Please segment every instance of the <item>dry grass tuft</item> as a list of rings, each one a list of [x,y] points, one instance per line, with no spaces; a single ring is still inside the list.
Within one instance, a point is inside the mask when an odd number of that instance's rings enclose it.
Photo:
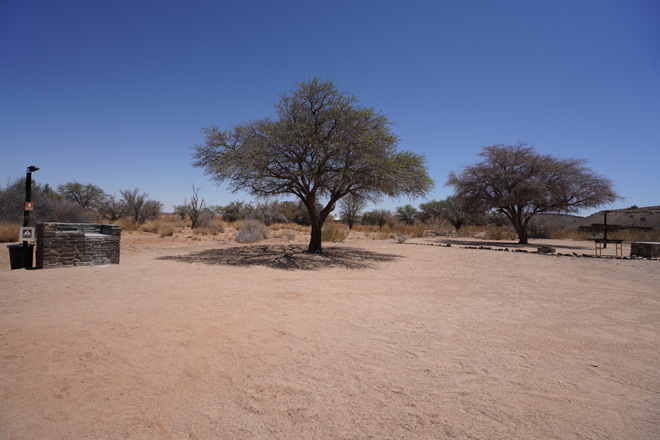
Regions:
[[[162,225],[161,225],[158,231],[161,238],[162,237],[173,236],[178,229],[174,225],[170,224],[164,224]]]
[[[276,223],[272,225],[271,224],[270,229],[274,231],[277,231],[281,229],[287,229],[299,232],[307,233],[307,234],[311,233],[311,226],[304,226],[294,223]]]
[[[160,229],[163,224],[161,221],[154,220],[150,220],[143,224],[139,227],[139,230],[143,232],[154,233],[158,233]]]
[[[511,231],[511,229],[507,227],[486,227],[486,238],[492,240],[511,240],[516,239],[517,235]]]
[[[322,229],[322,236],[321,238],[322,242],[343,242],[347,238],[349,234],[349,230],[347,226],[343,225],[335,224],[330,224]]]
[[[215,236],[225,231],[224,227],[221,225],[210,224],[203,226],[199,227],[193,230],[193,234],[198,235],[204,236],[209,235]]]
[[[139,224],[135,221],[133,219],[127,218],[119,218],[115,223],[120,226],[121,226],[123,231],[133,232],[138,230],[139,228]]]
[[[293,230],[289,229],[281,228],[283,229],[276,229],[275,231],[275,235],[273,235],[277,238],[280,238],[291,241],[295,240],[296,236],[296,234]]]
[[[375,240],[386,240],[394,237],[394,234],[390,232],[374,232],[368,235],[369,238]]]
[[[411,237],[414,238],[420,238],[426,236],[427,232],[427,227],[423,225],[410,225],[405,227],[405,233]]]
[[[16,224],[12,223],[0,223],[0,242],[6,243],[7,242],[15,242],[19,241],[19,230],[21,225],[17,223]]]
[[[363,234],[368,237],[372,232],[375,232],[379,230],[378,226],[370,225],[354,224],[352,231],[359,232],[365,233]]]

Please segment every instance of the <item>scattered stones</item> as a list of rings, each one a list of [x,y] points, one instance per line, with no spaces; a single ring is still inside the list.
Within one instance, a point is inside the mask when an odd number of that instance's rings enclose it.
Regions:
[[[544,255],[560,257],[582,258],[586,258],[610,260],[635,260],[660,261],[660,258],[640,256],[634,256],[628,257],[624,256],[604,255],[596,255],[584,253],[580,254],[576,252],[568,253],[560,253],[556,252],[556,249],[550,246],[539,246],[536,253],[539,255]],[[530,251],[526,249],[511,249],[507,247],[504,248],[479,245],[480,246],[459,246],[460,249],[488,250],[500,252],[530,253]],[[447,243],[448,244],[431,244],[431,246],[447,247],[451,247],[451,244]]]

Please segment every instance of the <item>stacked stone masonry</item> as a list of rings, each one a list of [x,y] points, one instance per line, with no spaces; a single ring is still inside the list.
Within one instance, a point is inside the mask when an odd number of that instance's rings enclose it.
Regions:
[[[632,242],[631,245],[631,256],[643,257],[650,258],[655,258],[660,257],[660,242]]]
[[[117,225],[89,224],[85,223],[39,223],[37,227],[37,240],[36,267],[41,269],[46,268],[77,266],[96,266],[112,264],[119,264],[121,227]]]

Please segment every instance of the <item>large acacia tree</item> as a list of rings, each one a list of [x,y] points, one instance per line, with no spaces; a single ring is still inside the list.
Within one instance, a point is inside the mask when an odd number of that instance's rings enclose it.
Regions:
[[[314,79],[297,84],[297,88],[282,96],[275,106],[277,117],[241,123],[223,131],[214,125],[203,128],[204,143],[194,147],[193,164],[204,169],[217,182],[227,181],[232,191],[245,190],[254,196],[265,197],[293,194],[298,197],[306,207],[311,221],[311,236],[308,252],[321,252],[321,229],[325,220],[342,197],[352,194],[370,201],[376,201],[383,196],[422,196],[432,188],[433,182],[428,175],[424,156],[407,151],[397,151],[398,138],[390,131],[391,123],[385,116],[371,108],[359,106],[357,98],[346,92],[340,92],[333,82]]]
[[[456,196],[464,205],[476,210],[495,210],[505,215],[511,222],[519,237],[519,243],[528,244],[527,226],[534,215],[544,212],[568,213],[613,202],[620,198],[613,189],[613,184],[609,179],[594,172],[587,167],[585,159],[561,159],[553,156],[538,154],[533,147],[521,143],[514,145],[496,145],[484,147],[479,155],[485,159],[481,162],[467,167],[460,174],[450,173],[447,185],[454,187]]]

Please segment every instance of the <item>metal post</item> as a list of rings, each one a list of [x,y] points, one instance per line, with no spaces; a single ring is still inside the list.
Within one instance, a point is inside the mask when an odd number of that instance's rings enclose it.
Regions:
[[[604,239],[603,248],[606,249],[607,247],[607,211],[604,211]]]
[[[31,203],[31,190],[32,180],[31,176],[32,172],[39,170],[39,168],[35,166],[28,166],[26,173],[26,194],[24,212],[24,216],[23,227],[28,227],[29,225],[30,210],[27,209],[29,201]],[[28,241],[23,241],[23,267],[27,269],[31,269],[30,265],[29,246]]]

